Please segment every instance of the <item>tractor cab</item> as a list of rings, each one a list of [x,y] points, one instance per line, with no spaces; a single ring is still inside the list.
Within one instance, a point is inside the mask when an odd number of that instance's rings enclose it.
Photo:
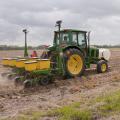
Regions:
[[[64,29],[60,31],[55,31],[54,34],[54,41],[53,46],[56,46],[56,48],[60,48],[64,50],[65,49],[69,47],[75,47],[81,50],[84,54],[85,56],[88,52],[88,46],[87,37],[87,33],[88,32],[84,31],[69,29]]]
[[[82,31],[69,29],[64,29],[65,30],[61,30],[59,33],[59,31],[55,31],[54,40],[54,45],[57,46],[64,46],[73,45],[71,46],[75,45],[76,47],[76,45],[82,47],[82,48],[86,48],[87,46],[86,34],[87,32],[86,31]]]

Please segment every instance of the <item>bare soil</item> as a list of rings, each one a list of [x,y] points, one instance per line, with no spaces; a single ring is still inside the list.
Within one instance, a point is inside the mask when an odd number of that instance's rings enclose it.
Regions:
[[[80,101],[82,102],[86,100],[95,98],[102,95],[103,94],[114,91],[120,89],[120,49],[112,49],[111,51],[112,55],[109,64],[110,68],[108,72],[100,74],[98,74],[94,68],[85,71],[85,74],[81,77],[65,80],[55,80],[55,82],[45,87],[46,86],[39,86],[35,88],[28,89],[24,90],[22,86],[16,87],[15,88],[14,81],[15,80],[8,80],[6,76],[4,77],[3,78],[0,74],[0,118],[12,117],[15,116],[21,112],[25,110],[32,109],[38,109],[42,111],[45,111],[51,109],[60,107],[66,105],[68,105],[74,102]],[[15,55],[19,56],[23,54],[23,51],[0,51],[1,58],[6,57],[17,56]],[[0,73],[9,72],[11,68],[7,68],[3,67],[0,63]],[[108,118],[109,119],[112,117]]]

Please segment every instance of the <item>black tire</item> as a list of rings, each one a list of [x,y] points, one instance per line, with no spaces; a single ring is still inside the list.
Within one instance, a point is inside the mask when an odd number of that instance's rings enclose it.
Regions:
[[[50,82],[51,81],[50,78],[46,77],[44,77],[40,79],[40,84],[44,86],[48,85]]]
[[[97,72],[99,73],[103,73],[108,71],[108,63],[104,60],[100,60],[97,64]],[[102,67],[103,65],[104,67],[105,68]]]
[[[75,48],[73,48],[66,50],[64,53],[64,62],[65,72],[66,72],[65,76],[69,78],[72,77],[81,76],[83,73],[85,69],[85,62],[84,57],[81,51]],[[82,62],[82,67],[80,71],[78,72],[80,73],[74,74],[73,74],[69,71],[68,66],[68,61],[72,55],[77,55],[81,58]]]

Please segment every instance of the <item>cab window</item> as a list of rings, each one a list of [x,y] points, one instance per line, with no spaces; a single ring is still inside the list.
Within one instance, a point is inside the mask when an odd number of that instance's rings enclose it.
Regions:
[[[73,37],[72,42],[72,43],[76,44],[80,46],[84,46],[83,47],[87,44],[86,43],[85,33],[75,32],[74,31],[72,35],[73,35],[72,39]]]
[[[73,33],[73,43],[77,44],[78,42],[78,40],[77,33]]]
[[[83,33],[78,33],[78,44],[82,46],[85,46],[86,44],[86,40],[85,42],[86,38],[85,40],[85,34]]]
[[[63,33],[62,36],[62,43],[68,43],[69,41],[69,37],[68,33]]]

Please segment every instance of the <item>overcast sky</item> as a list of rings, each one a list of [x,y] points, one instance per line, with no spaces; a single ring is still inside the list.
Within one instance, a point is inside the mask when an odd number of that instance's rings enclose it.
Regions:
[[[10,45],[24,45],[24,35],[22,31],[23,28],[27,28],[29,30],[28,37],[28,44],[30,45],[34,45],[34,46],[42,44],[52,44],[53,38],[53,32],[55,29],[55,22],[58,20],[63,20],[62,28],[69,28],[80,29],[84,30],[91,31],[91,43],[94,44],[108,44],[106,45],[112,44],[110,45],[120,44],[120,0],[0,0],[0,43],[1,45],[5,44]]]

